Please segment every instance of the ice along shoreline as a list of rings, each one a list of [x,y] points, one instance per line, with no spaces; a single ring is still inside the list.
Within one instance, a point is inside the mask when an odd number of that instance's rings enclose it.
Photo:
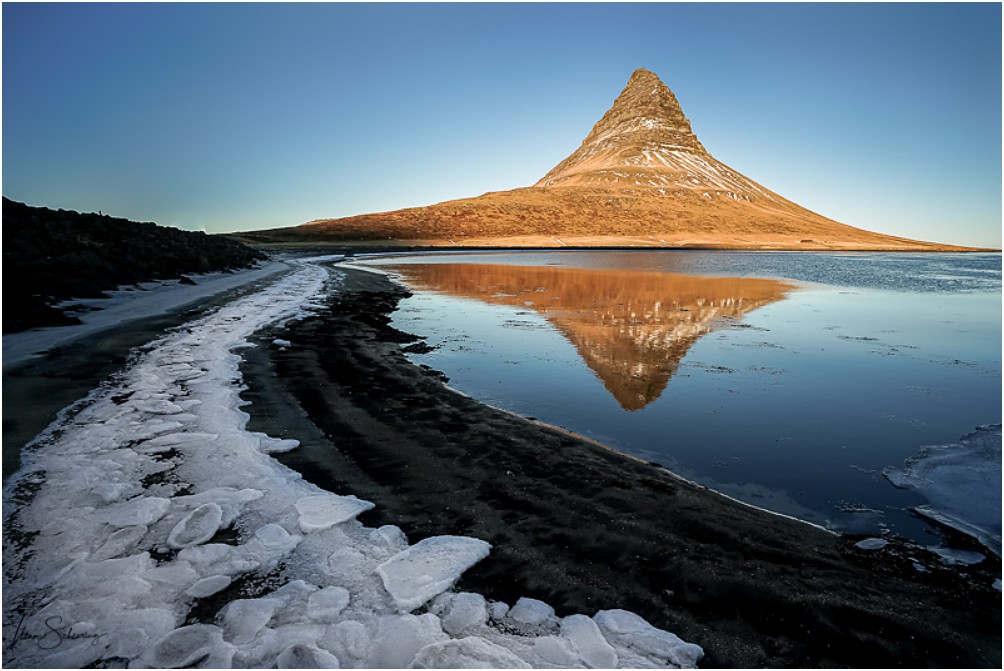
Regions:
[[[123,366],[130,351],[155,339],[162,333],[261,286],[290,268],[283,258],[276,258],[257,268],[189,276],[194,285],[172,280],[121,287],[106,298],[67,301],[79,309],[87,309],[80,317],[82,324],[40,328],[4,335],[3,382],[4,388],[3,481],[20,468],[20,450],[56,418],[58,413],[84,397],[103,380]]]
[[[262,326],[301,318],[322,299],[329,272],[315,263],[302,263],[293,274],[160,338],[137,355],[126,368],[41,435],[25,455],[25,466],[5,485],[4,663],[17,666],[78,667],[101,662],[149,666],[409,666],[694,666],[701,648],[653,627],[636,615],[620,610],[558,618],[546,604],[526,598],[509,607],[474,594],[446,592],[460,575],[490,550],[483,540],[442,534],[411,545],[398,527],[365,528],[354,517],[372,505],[355,497],[323,492],[268,456],[294,444],[244,430],[247,417],[241,410],[238,349]]]

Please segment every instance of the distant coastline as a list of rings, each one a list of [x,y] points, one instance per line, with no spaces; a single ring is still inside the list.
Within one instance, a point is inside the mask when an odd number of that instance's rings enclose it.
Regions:
[[[321,250],[351,253],[399,253],[461,251],[498,251],[507,252],[530,251],[629,251],[633,250],[646,251],[671,250],[720,251],[840,252],[961,253],[1000,253],[1002,249],[963,246],[930,244],[916,247],[848,246],[826,246],[803,243],[787,245],[704,241],[675,244],[657,243],[646,238],[602,236],[590,237],[587,241],[579,238],[561,237],[558,242],[551,236],[488,239],[442,240],[414,239],[344,239],[336,236],[314,235],[297,232],[295,227],[265,231],[216,234],[222,237],[229,237],[262,251],[299,252],[306,250]]]

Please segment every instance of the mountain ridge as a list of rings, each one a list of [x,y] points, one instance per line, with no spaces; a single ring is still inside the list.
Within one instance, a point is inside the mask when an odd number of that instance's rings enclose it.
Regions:
[[[577,149],[531,186],[399,210],[312,221],[295,227],[239,234],[251,242],[308,242],[376,243],[383,245],[520,247],[613,246],[635,247],[892,251],[971,251],[975,248],[920,241],[873,232],[843,224],[801,207],[717,160],[700,142],[674,93],[653,73],[642,68],[635,71],[617,98]]]

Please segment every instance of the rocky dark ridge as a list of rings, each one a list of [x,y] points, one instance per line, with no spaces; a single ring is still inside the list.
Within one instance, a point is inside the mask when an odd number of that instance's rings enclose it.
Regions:
[[[145,281],[184,278],[185,274],[233,270],[251,265],[265,258],[264,254],[234,240],[98,214],[35,207],[3,198],[3,272],[4,288],[3,333],[11,333],[34,327],[78,323],[78,319],[67,315],[52,305],[71,298],[101,297],[106,290]]]

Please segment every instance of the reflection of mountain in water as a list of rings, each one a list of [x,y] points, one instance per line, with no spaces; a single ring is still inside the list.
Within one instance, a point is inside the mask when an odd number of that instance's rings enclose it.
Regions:
[[[794,286],[770,279],[716,278],[653,272],[477,264],[435,264],[402,265],[395,268],[414,287],[491,303],[523,307],[539,312],[563,333],[624,409],[632,411],[641,409],[659,397],[690,347],[702,336],[759,307],[781,299]]]

